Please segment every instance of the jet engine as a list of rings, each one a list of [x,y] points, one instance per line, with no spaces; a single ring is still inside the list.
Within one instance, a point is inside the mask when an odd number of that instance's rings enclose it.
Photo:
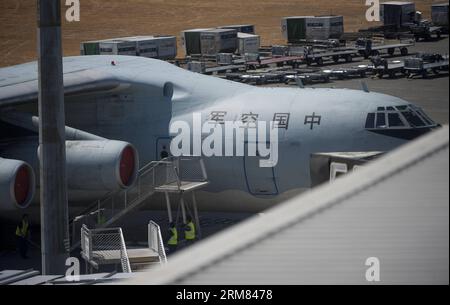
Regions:
[[[66,141],[66,151],[67,173],[68,188],[76,190],[97,190],[112,191],[122,189],[126,189],[134,183],[137,177],[139,164],[137,151],[132,145],[126,142],[111,140],[93,141]]]
[[[25,209],[31,202],[35,193],[35,177],[34,172],[30,165],[22,161],[9,159],[0,158],[0,210],[6,211],[4,210]]]

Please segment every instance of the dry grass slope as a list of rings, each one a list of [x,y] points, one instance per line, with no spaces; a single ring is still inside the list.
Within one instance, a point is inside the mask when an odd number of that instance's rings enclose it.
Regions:
[[[255,24],[264,44],[272,44],[284,42],[281,36],[280,27],[280,20],[282,16],[338,14],[345,16],[345,31],[352,31],[369,26],[365,20],[365,0],[315,0],[311,1],[303,0],[227,0],[223,1],[211,0],[81,0],[81,23],[63,23],[63,39],[64,55],[78,55],[80,41],[132,35],[157,34],[169,34],[179,36],[180,31],[191,28],[204,27],[211,27],[229,24],[248,23]],[[0,0],[0,41],[2,53],[0,60],[0,66],[12,65],[36,59],[36,0]],[[443,1],[423,0],[416,0],[417,9],[422,11],[427,18],[430,14],[430,4]]]

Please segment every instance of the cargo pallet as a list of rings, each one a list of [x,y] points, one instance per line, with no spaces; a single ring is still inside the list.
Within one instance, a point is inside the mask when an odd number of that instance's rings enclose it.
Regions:
[[[329,78],[332,78],[340,80],[348,79],[353,78],[364,78],[366,77],[368,72],[369,72],[369,68],[368,66],[364,66],[362,67],[338,68],[332,69],[328,69],[322,70],[322,74],[323,73],[329,76]]]
[[[406,76],[405,71],[404,66],[405,68],[405,63],[402,61],[394,61],[396,62],[391,62],[387,63],[384,65],[377,65],[373,66],[373,74],[377,75],[379,78],[383,78],[386,74],[390,77],[388,78],[393,78],[400,73],[401,74]]]
[[[359,54],[358,50],[354,49],[347,49],[343,50],[334,50],[323,52],[314,52],[306,55],[305,61],[308,66],[314,63],[320,66],[324,64],[324,62],[331,59],[334,63],[338,63],[340,59],[344,59],[347,63],[353,61],[353,58],[358,56]]]
[[[258,61],[248,61],[247,64],[250,68],[254,68],[267,66],[272,64],[276,64],[277,66],[281,66],[289,64],[294,66],[295,67],[302,63],[304,59],[304,56],[282,56],[280,57],[275,57],[262,59]]]
[[[409,78],[413,78],[415,76],[420,75],[424,78],[428,77],[430,72],[432,72],[436,75],[440,75],[440,71],[448,71],[449,69],[449,62],[448,55],[441,60],[435,62],[425,63],[419,65],[409,66],[411,65],[406,65],[404,69],[405,69],[405,73]]]
[[[414,42],[403,42],[395,44],[388,44],[374,45],[370,42],[368,40],[364,41],[360,40],[361,41],[357,41],[356,46],[355,46],[358,51],[360,55],[364,56],[365,60],[371,56],[380,56],[382,51],[386,51],[385,55],[386,54],[393,56],[397,48],[399,51],[401,56],[406,56],[410,53],[408,48],[415,45]]]

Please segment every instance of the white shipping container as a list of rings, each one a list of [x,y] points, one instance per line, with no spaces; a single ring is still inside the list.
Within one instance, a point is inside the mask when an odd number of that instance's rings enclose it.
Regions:
[[[229,53],[220,53],[216,55],[216,60],[219,65],[229,65],[233,64],[233,54]]]
[[[161,59],[174,59],[177,55],[177,44],[176,37],[174,36],[155,36],[154,39],[155,42],[158,50],[158,58]]]
[[[291,44],[300,40],[326,40],[332,38],[340,38],[344,32],[344,20],[343,16],[294,16],[292,17],[283,17],[281,24],[283,37],[287,39]]]
[[[343,26],[343,16],[328,16],[326,17],[310,17],[306,18],[306,39],[311,40],[326,40],[332,38],[340,38],[344,31]]]
[[[204,54],[214,55],[218,53],[234,53],[237,48],[237,31],[232,29],[217,29],[204,32],[200,33],[201,49],[201,53]]]
[[[449,3],[444,3],[446,4],[436,4],[432,6],[432,21],[435,25],[440,26],[448,26],[449,20]]]
[[[242,55],[246,54],[247,53],[257,53],[259,52],[260,44],[260,36],[256,35],[242,33],[238,33],[238,53]]]
[[[193,61],[188,63],[188,70],[192,72],[200,73],[204,73],[206,68],[206,64],[203,62],[197,62]]]
[[[193,29],[187,30],[181,32],[181,44],[183,48],[186,55],[197,54],[201,54],[201,43],[200,39],[201,33],[213,30],[213,28],[201,28],[197,29]]]
[[[411,2],[394,1],[385,2],[380,4],[380,17],[382,22],[386,25],[391,25],[400,26],[404,24],[414,22],[416,12],[415,3]]]
[[[153,36],[135,36],[133,37],[124,37],[118,38],[116,39],[135,43],[136,51],[136,55],[138,56],[150,58],[157,58],[158,53],[157,52],[157,47]]]
[[[125,55],[136,56],[136,43],[132,41],[129,41],[112,39],[111,40],[107,40],[99,42],[100,55]]]

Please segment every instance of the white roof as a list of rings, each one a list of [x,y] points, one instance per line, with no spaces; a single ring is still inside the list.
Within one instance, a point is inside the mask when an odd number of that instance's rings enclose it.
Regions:
[[[437,6],[449,6],[449,2],[446,3],[434,4],[431,5],[434,6],[436,7]]]
[[[249,38],[260,37],[259,35],[244,33],[238,32],[237,34],[238,38]]]
[[[215,28],[199,28],[195,29],[190,29],[182,31],[182,33],[187,32],[201,32],[213,30]]]
[[[384,4],[391,5],[415,5],[415,3],[411,2],[394,1],[393,1],[390,1],[381,3],[383,6]]]
[[[371,256],[379,259],[381,284],[449,284],[449,130],[447,126],[380,158],[369,165],[339,179],[332,184],[324,185],[268,211],[261,216],[254,217],[170,257],[167,265],[135,276],[129,284],[335,284],[368,284],[365,277],[367,269],[366,260]]]

